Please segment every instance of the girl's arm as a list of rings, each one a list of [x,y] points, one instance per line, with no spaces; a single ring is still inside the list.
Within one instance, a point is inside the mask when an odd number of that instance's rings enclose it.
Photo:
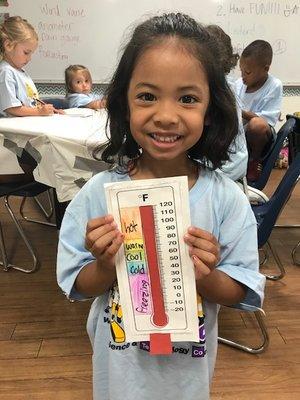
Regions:
[[[43,116],[52,115],[56,111],[52,104],[44,104],[40,106],[35,108],[26,106],[11,107],[4,110],[6,113],[16,117],[19,116],[21,117],[26,116]]]
[[[189,252],[194,264],[195,270],[196,284],[198,293],[209,301],[224,305],[232,305],[238,303],[244,299],[246,295],[246,289],[244,285],[234,280],[223,272],[216,269],[215,268],[219,261],[220,257],[220,247],[215,237],[207,231],[194,227],[190,227],[184,238],[186,243],[189,245]]]
[[[76,279],[75,283],[75,287],[78,292],[88,297],[93,297],[98,296],[104,293],[110,289],[113,285],[116,280],[116,273],[115,269],[108,269],[100,265],[96,260],[82,268]]]
[[[103,97],[103,99],[95,100],[91,102],[84,106],[85,108],[89,108],[97,110],[97,109],[101,109],[106,107],[106,101]]]
[[[115,260],[115,256],[123,242],[124,235],[117,229],[117,226],[111,215],[107,215],[107,216],[96,218],[89,221],[87,225],[85,245],[86,249],[90,251],[96,259],[96,260],[84,266],[77,276],[75,283],[75,287],[78,292],[86,296],[97,296],[102,294],[108,290],[113,284],[116,279]]]
[[[215,269],[206,276],[196,281],[196,285],[198,293],[209,301],[228,306],[236,304],[240,302],[245,298],[247,290],[244,285],[236,281],[221,271]]]

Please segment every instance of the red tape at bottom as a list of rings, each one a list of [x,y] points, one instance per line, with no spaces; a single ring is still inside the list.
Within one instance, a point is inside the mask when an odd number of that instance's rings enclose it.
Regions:
[[[152,333],[154,334],[150,334],[150,354],[153,355],[167,355],[172,353],[172,346],[170,334],[164,333]]]

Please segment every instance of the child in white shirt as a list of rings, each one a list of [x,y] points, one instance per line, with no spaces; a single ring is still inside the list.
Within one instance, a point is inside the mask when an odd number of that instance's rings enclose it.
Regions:
[[[268,73],[272,60],[273,51],[271,45],[267,42],[263,40],[256,40],[247,46],[242,53],[240,60],[240,66],[242,77],[235,82],[235,91],[242,104],[242,116],[244,120],[244,125],[249,152],[249,159],[247,177],[248,181],[257,181],[260,175],[262,166],[261,165],[262,158],[268,153],[276,136],[274,127],[280,115],[282,96],[282,82]]]

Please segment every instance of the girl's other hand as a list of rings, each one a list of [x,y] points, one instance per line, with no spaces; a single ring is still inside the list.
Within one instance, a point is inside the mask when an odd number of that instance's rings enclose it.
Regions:
[[[218,242],[214,236],[210,233],[204,230],[192,226],[188,228],[188,230],[184,237],[184,241],[189,247],[189,253],[193,261],[195,269],[195,275],[196,281],[210,274],[211,271],[214,270],[220,259],[220,247]]]
[[[93,108],[98,109],[102,109],[106,107],[106,99],[102,98],[101,100],[97,100],[93,103],[95,103],[95,107]]]
[[[119,230],[116,223],[115,223],[112,215],[106,215],[106,216],[93,219],[89,220],[87,224],[86,233],[85,246],[87,250],[91,252],[96,259],[101,268],[112,270],[115,268],[115,256],[123,242],[124,236]]]
[[[56,114],[64,115],[65,113],[66,112],[62,109],[56,109],[55,107],[54,112]]]
[[[100,101],[100,108],[106,108],[106,98],[102,98]]]

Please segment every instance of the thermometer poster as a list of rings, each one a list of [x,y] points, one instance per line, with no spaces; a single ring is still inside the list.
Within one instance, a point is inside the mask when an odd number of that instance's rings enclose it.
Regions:
[[[199,341],[199,334],[197,312],[197,298],[193,264],[188,253],[188,247],[182,239],[190,224],[187,177],[182,177],[129,181],[106,184],[105,188],[108,210],[114,217],[115,221],[124,235],[124,243],[117,255],[116,260],[117,275],[127,340],[131,342],[148,340],[153,343],[153,348],[160,343],[167,343],[171,341]]]

